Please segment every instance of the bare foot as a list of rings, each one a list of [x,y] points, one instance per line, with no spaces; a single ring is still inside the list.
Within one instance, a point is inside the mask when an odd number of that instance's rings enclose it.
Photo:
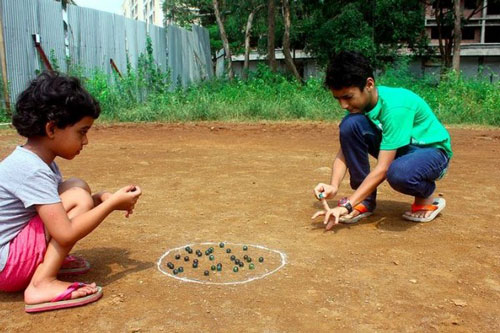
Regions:
[[[55,280],[40,282],[35,285],[32,281],[25,291],[24,294],[25,304],[37,304],[45,302],[49,302],[64,292],[72,283],[57,280],[53,279]],[[71,299],[83,297],[97,292],[96,283],[85,285],[85,286],[71,293]]]
[[[420,210],[415,212],[409,211],[405,212],[405,215],[418,218],[426,218],[431,215],[433,211],[424,210]],[[432,205],[435,199],[431,197],[427,198],[416,198],[415,196],[415,200],[414,204],[419,206],[424,205]]]

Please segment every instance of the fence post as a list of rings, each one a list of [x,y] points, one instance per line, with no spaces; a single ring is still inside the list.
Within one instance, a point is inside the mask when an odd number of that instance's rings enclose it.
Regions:
[[[2,13],[0,10],[0,65],[2,73],[3,86],[3,90],[5,105],[7,112],[7,116],[11,116],[10,102],[10,98],[8,88],[8,83],[7,68],[5,48],[3,29]]]

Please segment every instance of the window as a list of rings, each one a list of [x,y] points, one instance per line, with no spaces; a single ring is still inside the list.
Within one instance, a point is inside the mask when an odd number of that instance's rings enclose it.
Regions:
[[[487,26],[485,29],[485,43],[500,43],[500,26]]]
[[[479,6],[478,0],[465,0],[464,5],[464,9],[468,9],[472,10]]]
[[[439,39],[439,34],[438,27],[432,27],[431,30],[431,39]],[[442,38],[450,38],[451,36],[451,29],[443,27],[442,34]]]
[[[487,6],[487,15],[500,15],[500,2],[490,2],[490,0]]]
[[[442,7],[445,8],[453,8],[452,1],[453,0],[441,0],[440,2]],[[435,0],[432,4],[432,8],[435,9],[437,4],[437,1]]]
[[[462,29],[462,39],[465,40],[474,40],[475,38],[475,34],[476,28],[472,27],[465,27],[463,28]]]

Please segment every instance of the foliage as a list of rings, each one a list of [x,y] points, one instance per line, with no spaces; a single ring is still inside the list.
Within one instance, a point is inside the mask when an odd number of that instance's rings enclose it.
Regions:
[[[217,120],[223,121],[296,120],[337,121],[343,117],[344,112],[323,85],[322,79],[314,78],[307,80],[303,86],[292,78],[278,73],[272,73],[266,65],[260,65],[255,72],[250,72],[247,81],[218,79],[193,84],[185,88],[180,85],[173,87],[169,73],[162,73],[154,62],[152,48],[148,47],[135,68],[129,62],[125,73],[120,78],[116,73],[111,77],[99,70],[90,71],[74,64],[68,67],[70,74],[80,76],[89,92],[99,100],[102,108],[102,115],[99,121],[120,121],[135,122],[152,121],[175,122]],[[417,77],[410,71],[409,64],[410,58],[401,58],[398,62],[388,65],[376,78],[376,84],[408,88],[424,98],[429,104],[441,121],[448,124],[476,124],[500,126],[500,114],[497,110],[500,103],[500,81],[498,76],[493,78],[496,83],[491,83],[478,73],[478,78],[468,78],[452,73],[441,79],[429,76]],[[4,111],[0,110],[0,122],[9,121]]]
[[[301,85],[291,78],[278,73],[272,73],[266,65],[262,65],[254,72],[250,72],[247,81],[237,79],[230,81],[223,79],[206,81],[183,88],[169,89],[150,89],[142,102],[137,97],[140,89],[135,78],[139,71],[132,70],[122,79],[110,85],[104,74],[97,72],[85,81],[86,86],[101,102],[103,108],[102,121],[159,121],[174,122],[220,120],[218,121],[298,120],[339,121],[345,113],[324,87],[321,79],[316,78],[310,79]],[[409,59],[403,59],[377,76],[377,84],[383,85],[405,87],[417,93],[427,101],[440,120],[448,124],[476,124],[500,126],[500,114],[495,111],[500,102],[500,81],[494,83],[478,78],[465,78],[458,75],[449,75],[440,81],[430,77],[418,78],[410,72],[408,64]]]

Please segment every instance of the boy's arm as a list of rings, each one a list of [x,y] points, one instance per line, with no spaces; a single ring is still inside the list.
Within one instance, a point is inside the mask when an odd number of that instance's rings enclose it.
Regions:
[[[353,207],[361,202],[369,195],[385,180],[387,172],[396,155],[396,150],[382,150],[379,152],[377,165],[375,167],[367,176],[363,181],[356,191],[348,198],[350,202]]]
[[[347,172],[347,168],[344,156],[342,150],[339,150],[333,163],[332,168],[332,174],[330,183],[338,189],[340,186],[341,182],[345,176],[346,172]]]
[[[378,161],[376,166],[367,176],[358,188],[348,199],[352,206],[353,207],[361,202],[371,193],[376,189],[378,185],[384,181],[389,167],[396,155],[396,150],[381,150],[378,157]],[[339,223],[339,217],[348,214],[348,209],[342,206],[338,206],[325,212],[324,223],[326,226],[326,230],[330,230],[335,225]],[[318,215],[314,214],[313,218],[324,214]],[[331,217],[333,220],[329,222]]]
[[[343,154],[341,150],[339,150],[333,162],[332,167],[332,173],[331,177],[330,184],[320,183],[314,188],[314,193],[316,198],[332,198],[337,194],[339,187],[346,173],[347,168]],[[320,193],[323,195],[320,197]]]

